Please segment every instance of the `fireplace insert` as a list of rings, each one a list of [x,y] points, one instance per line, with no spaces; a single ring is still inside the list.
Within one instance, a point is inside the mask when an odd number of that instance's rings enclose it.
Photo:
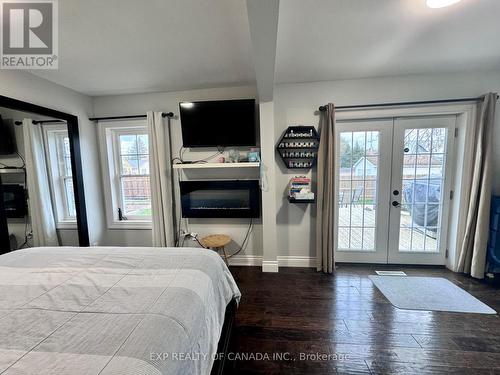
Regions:
[[[260,215],[260,189],[258,180],[206,180],[204,181],[181,181],[180,185],[182,216],[185,218],[258,218]]]

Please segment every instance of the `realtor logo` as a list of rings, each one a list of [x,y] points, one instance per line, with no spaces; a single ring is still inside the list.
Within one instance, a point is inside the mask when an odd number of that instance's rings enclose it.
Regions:
[[[57,0],[1,0],[1,7],[1,51],[0,68],[5,69],[58,69],[58,37]]]

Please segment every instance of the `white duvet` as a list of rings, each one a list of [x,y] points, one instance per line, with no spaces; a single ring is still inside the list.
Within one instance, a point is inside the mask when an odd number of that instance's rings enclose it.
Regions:
[[[91,248],[58,247],[54,248],[36,248],[16,251],[0,256],[0,374],[121,374],[209,374],[212,366],[221,332],[226,305],[233,299],[239,301],[240,293],[233,278],[225,264],[216,253],[203,249],[179,248],[131,248],[113,247]]]

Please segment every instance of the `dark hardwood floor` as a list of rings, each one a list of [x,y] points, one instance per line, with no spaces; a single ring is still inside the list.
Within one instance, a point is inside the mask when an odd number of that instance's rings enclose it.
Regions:
[[[229,364],[230,373],[241,374],[329,374],[333,373],[362,374],[500,374],[500,320],[498,315],[489,315],[403,310],[393,307],[367,277],[377,269],[392,269],[388,266],[364,266],[340,265],[334,276],[323,275],[312,269],[296,268],[280,268],[279,274],[263,273],[259,267],[230,267],[243,295],[233,330],[232,359]],[[464,276],[441,269],[397,267],[411,276],[442,276],[452,281],[496,310],[500,312],[500,290]]]

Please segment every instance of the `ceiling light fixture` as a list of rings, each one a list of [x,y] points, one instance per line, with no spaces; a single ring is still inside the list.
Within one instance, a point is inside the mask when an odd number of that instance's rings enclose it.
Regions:
[[[449,6],[457,3],[461,1],[462,0],[426,0],[426,3],[429,8],[441,8]]]

